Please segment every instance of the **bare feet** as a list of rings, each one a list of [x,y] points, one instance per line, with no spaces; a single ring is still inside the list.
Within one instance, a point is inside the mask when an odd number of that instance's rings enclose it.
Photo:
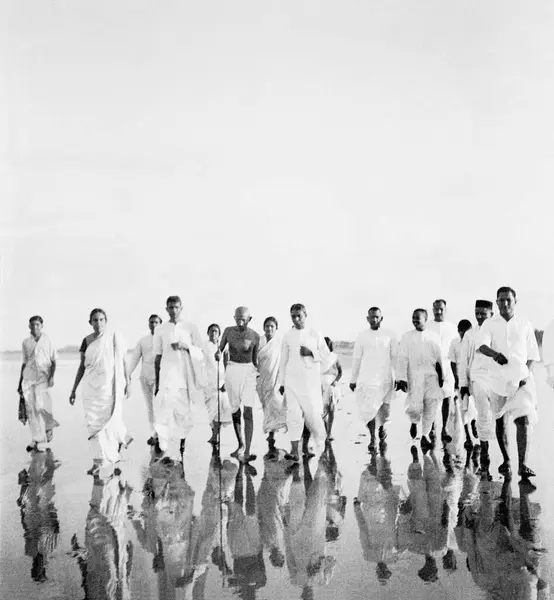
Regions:
[[[528,478],[536,476],[536,473],[531,469],[525,465],[521,465],[519,469],[518,474],[522,479],[528,479]]]
[[[244,454],[244,446],[239,446],[235,451],[230,454],[231,457],[235,458],[239,458],[240,455]]]
[[[511,475],[511,466],[509,462],[505,461],[498,468],[498,472],[503,475]]]

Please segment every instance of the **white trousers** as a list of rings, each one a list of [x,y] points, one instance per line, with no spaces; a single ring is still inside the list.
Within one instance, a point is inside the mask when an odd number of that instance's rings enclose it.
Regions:
[[[154,400],[155,382],[150,382],[141,376],[140,381],[146,405],[149,428],[150,434],[155,434],[154,421],[154,409],[153,404]]]
[[[31,432],[33,443],[44,443],[49,442],[52,438],[52,430],[59,425],[52,415],[52,401],[47,382],[29,385],[24,382],[23,391],[27,412],[28,422]]]
[[[314,386],[314,390],[307,394],[304,389],[300,394],[298,388],[285,385],[285,393],[287,405],[287,425],[289,434],[292,441],[298,441],[301,439],[304,426],[305,423],[313,437],[314,447],[314,453],[319,454],[323,451],[325,442],[326,435],[325,428],[322,416],[323,408],[323,403],[320,385]]]
[[[155,406],[154,410],[155,418],[155,429],[158,436],[159,447],[165,455],[174,460],[180,460],[180,441],[186,438],[192,429],[193,425],[192,402],[189,396],[187,389],[182,388],[177,390],[173,390],[166,388],[161,388],[155,398]]]
[[[474,399],[477,412],[477,431],[480,439],[484,441],[494,441],[496,438],[496,426],[490,399],[490,393],[484,386],[474,380],[471,384],[471,392]]]

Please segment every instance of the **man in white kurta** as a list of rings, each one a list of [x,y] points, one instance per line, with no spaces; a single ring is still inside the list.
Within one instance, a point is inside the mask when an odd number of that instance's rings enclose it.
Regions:
[[[490,368],[491,359],[479,352],[476,343],[480,335],[483,325],[493,314],[493,303],[487,300],[477,300],[475,304],[475,316],[477,325],[466,333],[461,343],[458,373],[460,392],[461,398],[473,397],[477,414],[477,431],[481,444],[480,460],[482,469],[487,471],[489,464],[489,442],[495,439],[495,420],[492,413],[489,390]]]
[[[442,299],[438,299],[433,302],[433,310],[434,320],[427,323],[427,330],[434,333],[439,337],[443,358],[443,364],[447,367],[449,363],[447,359],[452,341],[458,337],[458,332],[456,326],[452,323],[445,320],[446,310],[446,301]],[[441,438],[446,441],[450,441],[446,428],[450,407],[450,399],[454,394],[454,378],[450,368],[445,368],[443,372],[444,381],[441,387],[443,396],[441,408],[442,418],[442,425]]]
[[[524,479],[536,475],[527,465],[530,432],[528,427],[537,422],[536,389],[532,371],[535,362],[541,359],[533,327],[529,321],[519,318],[515,313],[517,299],[515,291],[508,287],[500,287],[497,293],[497,304],[500,317],[486,321],[481,330],[478,342],[480,352],[493,359],[490,370],[491,407],[496,421],[496,435],[504,461],[499,468],[501,474],[511,474],[511,468],[507,435],[508,425],[508,418],[512,418],[516,426],[519,464],[518,473]]]
[[[291,441],[291,452],[286,457],[298,462],[298,445],[305,423],[312,436],[315,454],[320,455],[324,448],[326,434],[322,416],[323,410],[320,364],[328,358],[330,352],[323,335],[306,325],[307,312],[303,305],[295,303],[290,312],[294,327],[284,334],[279,372],[280,394],[286,394],[287,404],[287,426]],[[307,452],[306,445],[303,450]]]
[[[155,430],[154,425],[154,413],[153,406],[155,387],[155,369],[154,365],[155,359],[153,350],[154,330],[163,322],[159,316],[154,314],[149,317],[149,324],[150,333],[139,340],[134,350],[129,369],[129,379],[141,360],[142,360],[141,370],[139,378],[146,404],[150,438],[146,441],[150,445],[154,443]]]
[[[542,342],[542,348],[543,362],[546,370],[547,384],[554,389],[554,320],[549,323],[549,324],[544,331]]]
[[[406,411],[412,422],[410,433],[413,439],[417,436],[417,423],[422,420],[422,433],[421,444],[422,448],[428,448],[432,445],[429,438],[436,415],[438,404],[442,396],[442,381],[444,370],[443,355],[438,337],[435,333],[426,330],[427,314],[426,309],[416,309],[413,314],[412,319],[415,329],[407,333],[401,338],[396,369],[397,389],[407,392],[406,405]]]
[[[23,341],[22,348],[22,366],[18,389],[19,393],[24,398],[30,430],[32,435],[32,443],[27,447],[28,451],[40,449],[39,444],[50,442],[53,434],[53,429],[60,424],[53,418],[52,409],[52,401],[49,390],[54,384],[54,374],[56,369],[57,353],[49,338],[42,332],[43,320],[40,316],[33,316],[29,321],[30,336]]]
[[[182,308],[181,300],[177,296],[168,298],[166,308],[171,320],[155,328],[153,347],[155,357],[156,385],[156,396],[154,406],[155,429],[158,437],[158,447],[164,454],[163,460],[169,461],[182,459],[186,438],[193,426],[193,397],[201,384],[203,354],[202,350],[203,342],[197,327],[180,319]]]
[[[396,362],[398,349],[398,343],[394,333],[381,327],[383,318],[380,309],[376,307],[369,308],[367,319],[370,328],[359,334],[354,346],[353,361],[350,389],[356,392],[356,396],[360,418],[370,431],[370,438],[369,450],[375,449],[375,429],[377,420],[379,427],[379,438],[383,442],[386,436],[384,425],[390,419],[390,403],[394,390],[394,370]]]

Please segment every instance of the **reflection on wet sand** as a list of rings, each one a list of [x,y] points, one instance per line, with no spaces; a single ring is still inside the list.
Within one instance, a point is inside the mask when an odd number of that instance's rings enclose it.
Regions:
[[[288,503],[285,509],[285,539],[286,561],[292,583],[301,588],[301,599],[306,600],[314,597],[314,586],[328,584],[332,578],[336,563],[335,557],[327,553],[326,543],[327,539],[328,501],[330,487],[334,492],[334,484],[338,476],[338,470],[329,445],[320,459],[315,474],[312,478],[309,462],[305,460],[302,466],[293,469]],[[333,522],[331,526],[332,536],[338,535],[339,527]],[[341,510],[337,511],[335,506],[331,506],[332,519],[341,514]]]
[[[540,509],[538,504],[530,502],[529,497],[532,487],[526,482],[519,483],[520,501],[512,499],[512,481],[506,477],[503,483],[485,480],[481,481],[475,502],[464,507],[456,533],[459,547],[467,556],[467,566],[475,583],[487,593],[487,598],[494,600],[510,600],[545,599],[550,597],[548,584],[541,578],[541,550],[536,527],[536,522]]]
[[[133,555],[133,546],[131,541],[126,541],[125,527],[128,502],[131,489],[121,477],[114,476],[104,480],[94,476],[89,510],[86,521],[84,546],[81,546],[75,533],[72,538],[72,556],[77,560],[81,573],[85,600],[123,600],[131,598],[130,587],[130,577]]]
[[[209,464],[199,514],[194,514],[196,492],[189,484],[182,465],[153,460],[147,468],[142,491],[134,508],[129,504],[133,491],[121,474],[104,480],[94,476],[84,540],[72,537],[70,554],[79,566],[85,599],[130,600],[133,545],[128,535],[133,529],[142,551],[151,556],[152,571],[148,574],[135,568],[133,577],[155,579],[158,600],[207,600],[218,587],[222,597],[246,599],[281,597],[270,581],[282,581],[288,597],[309,600],[318,596],[318,590],[334,581],[347,514],[343,480],[330,443],[320,459],[293,464],[283,459],[283,451],[264,458],[261,479],[253,467],[213,455]],[[534,488],[529,482],[519,484],[519,500],[512,497],[513,482],[494,482],[487,470],[480,468],[479,447],[468,449],[463,457],[444,446],[442,460],[434,450],[422,452],[412,445],[405,481],[396,479],[384,444],[361,470],[353,509],[362,555],[382,594],[393,593],[401,572],[404,590],[410,588],[410,579],[405,576],[407,565],[414,582],[444,589],[464,577],[491,600],[545,600],[550,597],[542,562],[544,554],[539,537],[539,505],[531,501]],[[25,554],[32,558],[31,577],[38,582],[46,581],[47,562],[58,544],[59,524],[55,505],[53,476],[58,465],[51,452],[35,453],[28,468],[20,473],[19,505],[25,540]]]
[[[194,491],[187,482],[180,464],[167,465],[155,461],[150,467],[143,491],[144,495],[140,514],[133,515],[132,521],[139,541],[145,550],[153,555],[153,569],[157,576],[158,590],[160,600],[188,597],[203,598],[206,572],[211,552],[214,562],[218,562],[220,554],[224,501],[230,497],[237,469],[236,465],[227,459],[222,464],[215,455],[210,464],[206,486],[202,500],[202,510],[199,516],[193,516]]]
[[[32,558],[31,575],[33,580],[40,583],[47,580],[46,568],[49,557],[58,545],[60,529],[57,512],[54,502],[55,488],[53,481],[54,472],[59,465],[50,449],[44,452],[33,452],[29,467],[19,473],[18,481],[21,487],[17,504],[20,508],[25,544],[25,555]]]
[[[236,478],[233,500],[229,502],[228,541],[233,561],[233,574],[227,579],[230,586],[236,588],[238,597],[244,599],[256,598],[256,591],[266,585],[266,575],[259,521],[256,512],[256,495],[252,478],[255,474],[255,470],[249,465],[244,466],[241,462]],[[246,483],[246,494],[244,488],[244,483]]]
[[[411,447],[412,461],[408,468],[408,485],[409,495],[406,501],[402,504],[398,521],[398,550],[402,552],[406,550],[414,554],[420,554],[423,558],[423,562],[416,574],[424,581],[429,583],[439,580],[436,555],[442,551],[444,547],[443,530],[442,526],[443,494],[439,464],[434,451],[425,453],[421,457],[416,447]]]
[[[354,512],[356,517],[364,559],[371,564],[376,573],[378,581],[384,583],[392,576],[391,565],[397,558],[397,552],[396,525],[402,490],[400,486],[392,484],[392,474],[390,462],[386,456],[386,451],[379,454],[373,451],[369,465],[361,472],[358,494],[354,501]]]

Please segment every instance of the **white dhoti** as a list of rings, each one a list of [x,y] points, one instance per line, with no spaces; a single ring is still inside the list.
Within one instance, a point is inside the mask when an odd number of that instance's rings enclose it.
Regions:
[[[365,424],[377,418],[376,426],[381,426],[390,420],[390,402],[393,394],[393,390],[390,384],[382,385],[371,385],[362,383],[357,386],[356,391],[356,396],[359,414],[361,420]]]
[[[148,421],[151,435],[155,432],[154,425],[154,411],[153,404],[154,400],[155,382],[149,380],[141,375],[140,382],[146,405]]]
[[[490,393],[484,382],[471,381],[471,394],[475,402],[475,406],[477,414],[477,431],[480,439],[484,441],[492,441],[496,439],[495,419],[492,410],[490,397]]]
[[[27,413],[28,421],[34,443],[43,443],[50,442],[52,438],[52,430],[60,424],[52,416],[52,401],[47,382],[43,382],[35,384],[27,384],[23,381],[23,392]]]
[[[204,388],[204,399],[210,423],[217,422],[226,425],[232,422],[232,410],[227,392],[220,389],[218,395],[218,390],[217,385],[209,385]]]
[[[478,414],[477,412],[475,400],[472,395],[467,395],[460,399],[460,405],[461,413],[464,425],[468,425],[474,420],[476,420]]]
[[[538,418],[536,394],[536,387],[533,375],[531,374],[528,379],[526,385],[519,387],[512,385],[509,396],[501,396],[491,391],[491,407],[494,418],[498,419],[507,413],[513,420],[524,416],[528,418],[530,426],[538,423]]]
[[[253,363],[241,363],[229,362],[226,369],[225,376],[225,386],[228,394],[232,412],[234,413],[240,409],[241,405],[252,408],[254,406],[256,394],[256,371]]]
[[[167,388],[160,388],[154,402],[155,422],[155,430],[157,434],[159,447],[169,459],[180,460],[180,441],[188,436],[193,426],[193,408],[192,401],[186,388]]]
[[[314,444],[314,453],[319,454],[323,451],[326,435],[325,428],[322,416],[323,410],[323,403],[319,378],[319,373],[314,370],[318,378],[314,381],[312,386],[306,385],[307,382],[298,382],[288,381],[285,385],[285,394],[287,401],[287,425],[291,440],[296,441],[301,439],[305,423],[312,435]]]
[[[444,374],[444,379],[442,389],[441,387],[442,398],[450,398],[454,396],[454,381],[453,374],[449,371]]]
[[[439,387],[437,373],[420,373],[413,375],[408,385],[408,393],[406,399],[406,412],[413,423],[418,423],[421,419],[422,423],[422,435],[428,437],[436,417],[439,402],[443,397],[443,390]]]

